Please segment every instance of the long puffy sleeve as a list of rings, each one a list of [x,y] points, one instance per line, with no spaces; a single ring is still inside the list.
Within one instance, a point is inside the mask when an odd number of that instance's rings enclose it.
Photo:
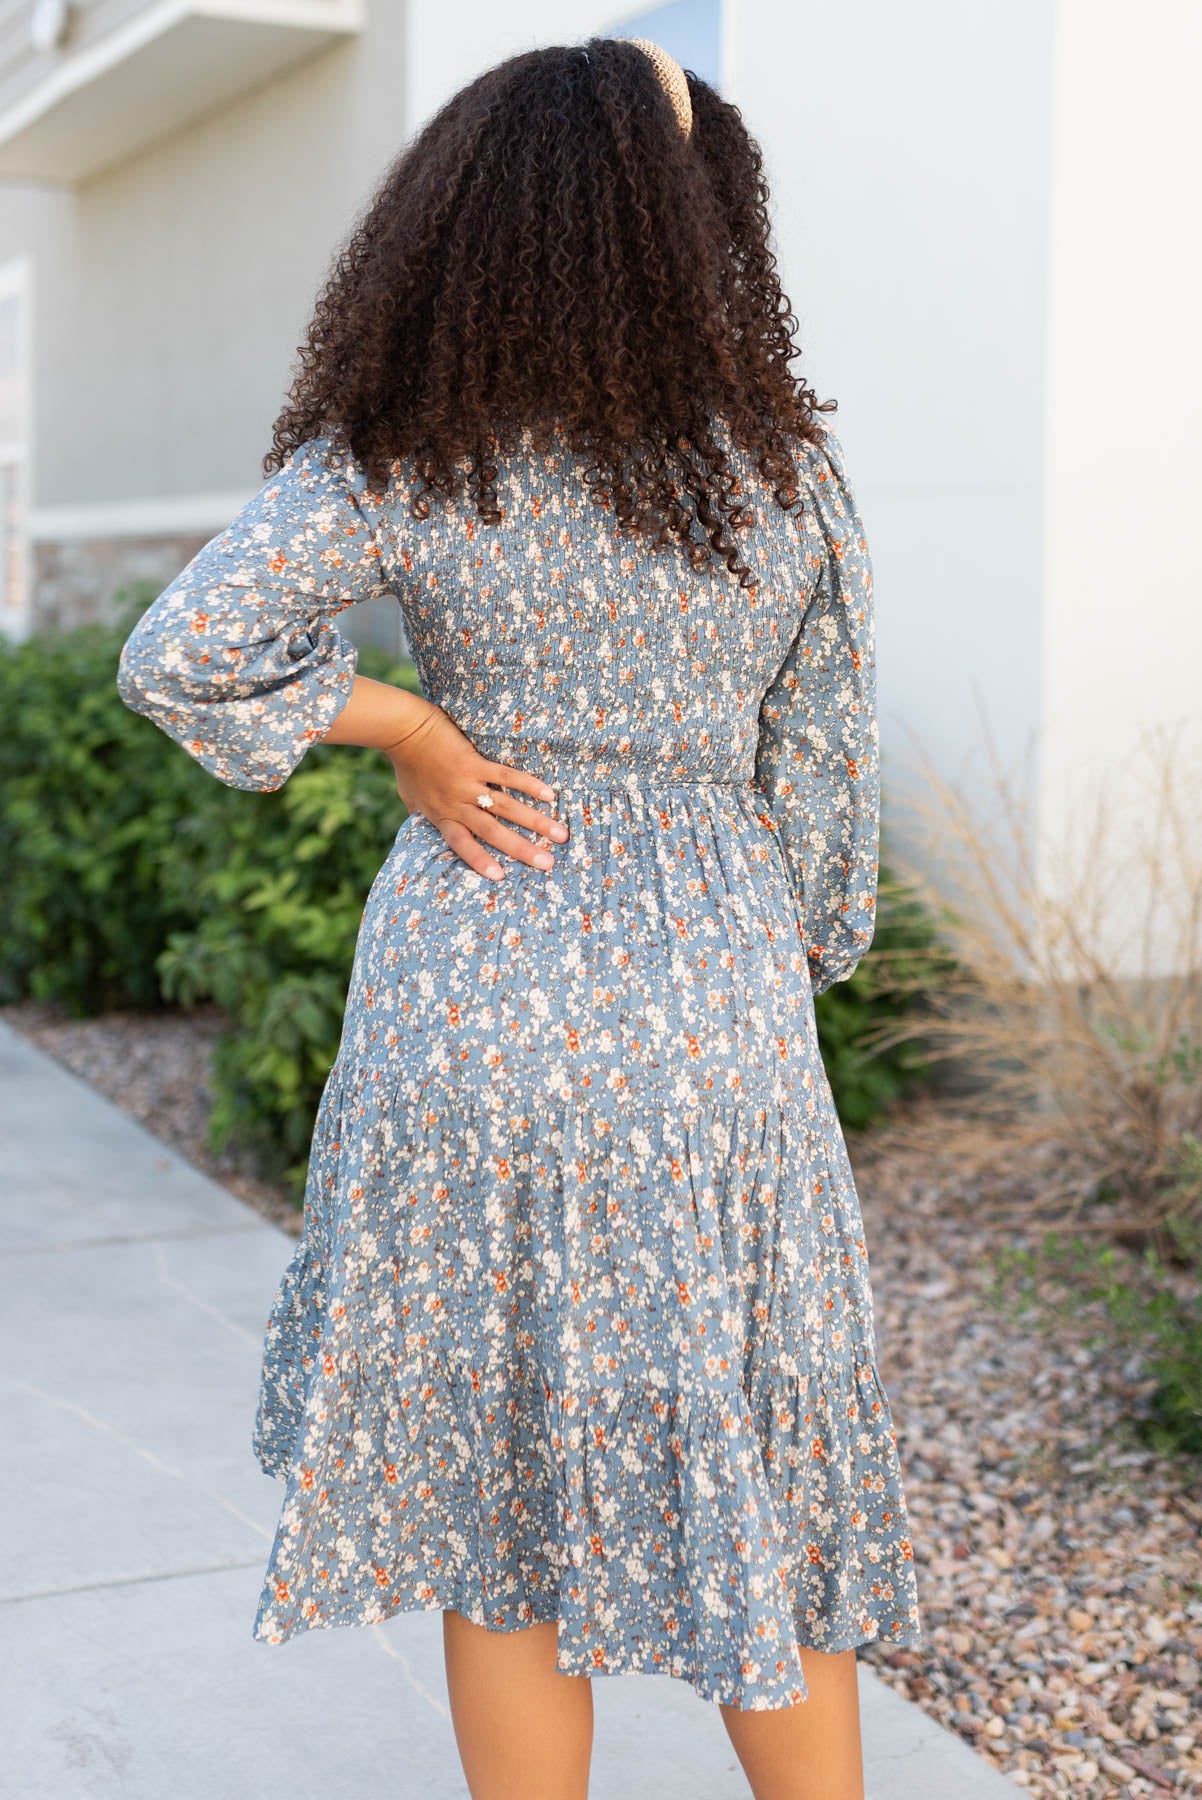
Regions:
[[[374,532],[363,509],[366,479],[349,458],[332,453],[322,437],[300,447],[223,531],[206,544],[142,616],[123,646],[116,685],[125,703],[154,722],[227,786],[265,792],[281,787],[311,745],[324,735],[349,698],[357,664],[357,648],[330,623],[339,610],[387,591]]]
[[[817,576],[797,634],[762,700],[755,772],[768,800],[800,906],[814,994],[851,975],[873,937],[878,873],[880,781],[872,566],[861,519],[847,478],[841,444],[827,425],[824,446],[810,446],[801,459],[805,524]]]

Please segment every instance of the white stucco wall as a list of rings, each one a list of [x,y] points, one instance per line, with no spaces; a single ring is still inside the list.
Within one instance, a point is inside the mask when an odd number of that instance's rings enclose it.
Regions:
[[[1150,730],[1167,729],[1176,736],[1181,779],[1197,793],[1202,783],[1202,394],[1202,114],[1196,101],[1202,61],[1202,8],[1193,0],[1146,0],[1136,14],[1116,0],[1060,0],[1056,45],[1052,197],[1053,241],[1048,336],[1045,596],[1042,629],[1042,708],[1046,751],[1039,820],[1050,871],[1056,867],[1056,847],[1078,835],[1099,801],[1135,820],[1152,811],[1152,762],[1139,751]],[[1129,873],[1115,897],[1117,944],[1128,940],[1132,957],[1149,902],[1147,863]]]
[[[799,315],[808,371],[823,397],[831,393],[876,565],[883,753],[894,791],[919,751],[971,775],[984,716],[1007,760],[1019,759],[1039,719],[1044,478],[1042,433],[1048,193],[1050,26],[1046,0],[1018,0],[1006,7],[964,6],[960,0],[867,0],[846,8],[805,0],[785,15],[768,0],[746,0],[730,12],[729,88],[764,145],[774,183],[783,274]]]
[[[517,49],[603,30],[624,9],[582,0],[528,0],[518,9],[463,3],[450,29],[445,6],[374,0],[365,33],[71,192],[0,183],[0,257],[35,237],[34,261],[48,266],[40,290],[34,387],[38,445],[34,504],[54,508],[169,496],[253,490],[297,344],[328,261],[392,157],[425,117],[462,82]],[[54,255],[48,262],[42,198],[56,221]]]
[[[446,7],[400,0],[372,0],[363,37],[339,46],[75,189],[0,182],[0,259],[29,252],[38,278],[34,337],[32,514],[36,532],[54,538],[66,517],[73,535],[104,534],[133,505],[153,523],[179,518],[213,532],[262,481],[261,462],[315,295],[331,257],[393,156],[424,118],[463,81],[516,49],[602,30],[624,9],[578,0],[533,0],[519,9],[465,3],[450,28]],[[381,604],[347,621],[351,630],[395,645],[400,640],[396,609]]]
[[[886,792],[900,796],[924,755],[985,786],[984,731],[1012,770],[1034,750],[1038,819],[1050,844],[1077,812],[1069,771],[1124,766],[1138,734],[1156,720],[1195,718],[1202,464],[1198,84],[1202,66],[1202,10],[1194,0],[1014,0],[1004,9],[944,0],[862,0],[853,8],[808,0],[725,0],[722,83],[765,148],[784,281],[796,307],[809,378],[841,404],[837,415],[876,561]],[[367,32],[73,192],[0,185],[0,260],[29,251],[36,269],[34,500],[40,510],[251,493],[301,331],[329,257],[394,152],[448,94],[483,68],[525,46],[623,28],[644,9],[597,0],[531,0],[503,9],[479,0],[369,0]]]
[[[822,395],[832,394],[877,563],[884,752],[899,781],[917,748],[954,765],[973,763],[983,711],[1006,759],[1020,759],[1040,721],[1044,479],[1043,452],[1051,26],[1044,0],[1021,0],[1005,14],[942,0],[898,7],[889,0],[836,9],[807,0],[786,9],[776,0],[727,0],[723,34],[724,86],[765,148],[784,280],[798,313],[807,369]],[[532,4],[521,8],[521,25],[480,10],[478,30],[448,34],[434,8],[416,8],[407,87],[415,123],[476,70],[528,42],[582,35],[624,16],[610,8]]]
[[[71,323],[40,315],[35,391],[39,424],[35,500],[43,508],[202,492],[253,490],[294,351],[325,264],[381,163],[405,134],[402,88],[405,15],[400,5],[377,7],[370,38],[333,49],[289,75],[74,191],[74,254],[62,277]],[[0,196],[0,236],[6,233],[5,202]]]

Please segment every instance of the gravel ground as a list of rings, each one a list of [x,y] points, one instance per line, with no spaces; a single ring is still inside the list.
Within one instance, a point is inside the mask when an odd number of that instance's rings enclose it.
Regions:
[[[1202,1468],[1153,1453],[1137,1441],[1129,1421],[1147,1401],[1148,1384],[1121,1348],[1086,1346],[1099,1321],[1089,1308],[1068,1309],[1054,1337],[990,1306],[990,1254],[1016,1241],[1014,1229],[997,1224],[951,1162],[901,1143],[883,1126],[853,1146],[872,1268],[882,1369],[898,1425],[926,1641],[909,1651],[870,1644],[861,1653],[890,1685],[963,1737],[1032,1795],[1099,1800],[1202,1794]],[[207,1148],[209,1061],[222,1021],[213,1011],[182,1017],[117,1014],[81,1023],[28,1004],[0,1015],[285,1229],[296,1232],[300,1219],[285,1193],[255,1178],[238,1159]]]
[[[883,1128],[853,1150],[872,1269],[882,1371],[895,1412],[914,1542],[926,1643],[909,1651],[870,1646],[863,1653],[892,1685],[969,1741],[1029,1793],[1095,1800],[1161,1795],[1202,1795],[1202,1466],[1153,1453],[1138,1441],[1131,1425],[1151,1387],[1121,1347],[1085,1347],[1102,1320],[1090,1306],[1069,1307],[1053,1336],[990,1306],[991,1254],[1023,1240],[993,1224],[952,1168],[898,1145]]]

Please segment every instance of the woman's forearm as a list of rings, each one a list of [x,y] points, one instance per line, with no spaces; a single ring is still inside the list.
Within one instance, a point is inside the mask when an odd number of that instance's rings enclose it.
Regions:
[[[389,753],[440,710],[433,703],[414,693],[367,677],[356,675],[349,699],[321,741],[374,748]]]
[[[484,758],[445,710],[423,697],[366,677],[356,676],[346,703],[322,741],[375,748],[388,756],[396,776],[398,793],[410,815],[420,814],[439,828],[451,849],[476,872],[498,880],[505,874],[495,851],[547,871],[555,865],[548,842],[567,840],[568,826],[531,802],[555,802],[555,790],[534,773]],[[483,810],[478,803],[487,788],[492,796]],[[534,842],[514,827],[521,827],[538,834]]]

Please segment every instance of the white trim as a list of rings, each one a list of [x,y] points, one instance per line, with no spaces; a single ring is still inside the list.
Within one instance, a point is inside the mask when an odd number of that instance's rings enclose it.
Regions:
[[[225,528],[258,489],[242,491],[206,493],[138,499],[125,502],[109,502],[36,508],[29,516],[29,536],[35,543],[101,541],[117,538],[169,538],[181,536],[214,535]]]
[[[0,117],[0,142],[5,142],[41,118],[51,108],[100,77],[191,16],[241,23],[277,23],[284,26],[352,32],[363,29],[363,9],[360,0],[161,0],[93,44],[75,53],[66,52],[58,66],[36,84],[29,94]]]
[[[28,297],[32,279],[32,258],[26,253],[20,253],[5,261],[0,267],[0,299],[6,298],[13,293],[24,291]]]
[[[19,588],[0,608],[0,634],[18,643],[28,636],[33,627],[34,609],[31,545],[29,530],[29,506],[32,489],[33,361],[34,263],[29,253],[21,253],[0,264],[0,301],[15,296],[20,300],[17,380],[22,430],[19,442],[4,444],[5,461],[17,471],[19,515],[18,542]]]
[[[240,27],[279,27],[282,32],[295,31],[301,39],[316,46],[322,39],[357,34],[365,28],[364,0],[157,0],[94,42],[74,51],[69,48],[50,54],[54,59],[47,73],[33,79],[28,91],[0,113],[0,151],[22,140],[24,134],[41,125],[52,112],[185,26],[204,23]],[[13,170],[22,179],[42,178],[34,171]],[[190,123],[192,115],[184,108],[180,122]],[[69,180],[91,171],[84,165]],[[159,133],[154,130],[145,141],[152,141]],[[236,82],[229,97],[240,91]],[[60,173],[50,179],[65,179]]]
[[[735,91],[739,76],[738,58],[737,54],[738,38],[735,27],[734,14],[735,8],[731,0],[718,0],[719,24],[719,66],[720,92],[725,99]]]

